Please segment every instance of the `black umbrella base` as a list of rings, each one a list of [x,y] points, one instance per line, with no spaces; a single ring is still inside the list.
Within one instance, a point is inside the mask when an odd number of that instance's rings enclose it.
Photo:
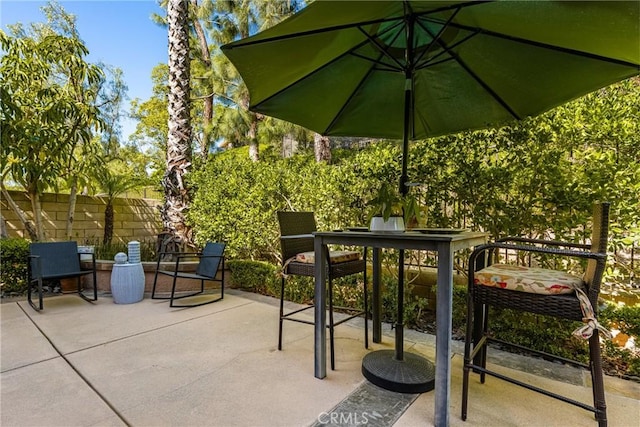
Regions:
[[[363,358],[362,367],[362,372],[365,378],[374,384],[382,388],[393,391],[403,393],[422,393],[430,391],[434,389],[435,381],[435,365],[426,359],[415,354],[404,352],[402,361],[395,359],[395,350],[382,350],[369,353]]]

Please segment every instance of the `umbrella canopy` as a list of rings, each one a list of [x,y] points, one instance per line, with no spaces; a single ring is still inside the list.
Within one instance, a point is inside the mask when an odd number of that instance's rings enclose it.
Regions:
[[[541,113],[562,103],[640,72],[640,1],[593,1],[317,1],[278,25],[256,35],[221,47],[239,71],[251,94],[251,110],[298,124],[323,135],[418,139],[491,126]],[[407,101],[404,89],[410,91]]]
[[[250,92],[250,109],[300,125],[324,135],[403,139],[403,156],[400,192],[406,194],[408,140],[494,126],[540,113],[591,91],[640,73],[640,1],[592,1],[323,1],[319,0],[281,23],[254,36],[221,47],[239,71]]]

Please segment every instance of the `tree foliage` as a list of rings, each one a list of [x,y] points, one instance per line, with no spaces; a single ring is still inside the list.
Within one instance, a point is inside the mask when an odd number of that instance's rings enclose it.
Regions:
[[[205,0],[191,0],[189,9],[191,86],[191,115],[193,127],[194,147],[205,157],[209,152],[218,150],[220,146],[231,147],[250,146],[249,154],[254,161],[259,159],[259,144],[272,144],[278,139],[274,135],[280,137],[291,130],[292,125],[279,120],[265,117],[248,111],[249,95],[245,85],[234,67],[218,48],[222,45],[250,35],[274,25],[301,7],[302,2],[289,0],[254,1],[250,0],[217,1]],[[167,21],[163,16],[153,15],[154,21],[166,27]],[[161,7],[167,7],[167,0],[162,0]]]
[[[131,117],[138,121],[135,131],[131,136],[131,142],[140,147],[145,147],[145,154],[148,158],[147,167],[150,171],[150,181],[156,184],[157,190],[161,189],[160,185],[166,161],[166,151],[168,131],[168,65],[159,63],[152,71],[151,77],[153,84],[151,98],[145,101],[134,99],[131,103]]]
[[[3,84],[0,92],[2,123],[2,183],[12,182],[24,188],[31,199],[35,222],[35,229],[30,238],[39,240],[44,238],[41,216],[40,196],[45,189],[51,187],[56,188],[58,178],[64,175],[76,180],[83,169],[77,167],[79,160],[92,152],[91,142],[92,132],[100,129],[102,123],[96,103],[96,86],[103,74],[99,67],[86,62],[84,57],[89,53],[75,30],[74,18],[68,15],[56,4],[48,4],[43,9],[49,20],[48,25],[34,25],[27,31],[20,25],[10,26],[12,36],[0,31],[0,45],[4,53],[0,63],[0,72],[3,76]]]
[[[126,152],[127,162],[138,178],[145,177],[147,161],[134,144],[124,147],[121,141],[120,119],[127,89],[121,70],[106,64],[86,62],[88,51],[76,29],[76,16],[67,13],[58,3],[51,2],[41,8],[47,23],[32,23],[25,27],[19,23],[8,26],[10,35],[0,31],[0,41],[3,54],[0,64],[4,84],[0,88],[2,123],[2,184],[24,189],[32,200],[31,216],[9,200],[11,195],[3,191],[8,203],[21,219],[33,240],[44,239],[41,216],[40,195],[45,191],[62,191],[70,193],[66,237],[71,238],[76,196],[78,192],[102,187],[101,178],[111,172],[109,163]]]

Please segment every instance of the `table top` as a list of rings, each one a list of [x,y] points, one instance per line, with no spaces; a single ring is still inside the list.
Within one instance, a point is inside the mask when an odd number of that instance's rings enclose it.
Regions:
[[[338,243],[358,245],[373,247],[386,247],[404,249],[418,249],[433,250],[437,249],[438,244],[444,243],[452,246],[454,250],[477,245],[485,242],[490,234],[483,232],[462,231],[445,234],[443,233],[429,233],[418,231],[390,232],[354,231],[346,230],[344,231],[334,231],[314,232],[313,236],[320,239],[325,243]]]

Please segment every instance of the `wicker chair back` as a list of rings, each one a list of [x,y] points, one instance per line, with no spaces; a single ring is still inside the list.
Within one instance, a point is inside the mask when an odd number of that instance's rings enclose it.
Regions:
[[[314,213],[312,212],[301,212],[279,211],[277,213],[281,236],[305,235],[309,235],[317,230]],[[283,263],[300,253],[314,251],[314,243],[312,237],[302,237],[293,239],[280,239],[281,245],[281,250]]]

